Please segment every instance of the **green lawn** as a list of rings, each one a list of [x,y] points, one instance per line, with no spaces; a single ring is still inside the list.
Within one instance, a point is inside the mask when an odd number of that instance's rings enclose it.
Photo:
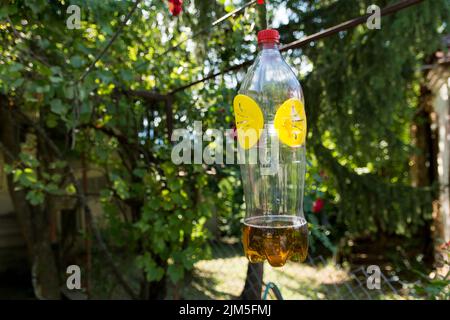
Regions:
[[[279,287],[284,299],[400,299],[411,298],[394,292],[385,281],[382,281],[380,290],[368,290],[366,286],[365,277],[361,270],[354,274],[335,266],[332,262],[315,259],[314,264],[289,262],[282,268],[273,268],[266,263],[264,267],[264,283],[273,282]],[[239,245],[222,245],[214,244],[213,249],[213,255],[212,259],[198,262],[195,266],[194,279],[190,287],[185,289],[184,296],[188,299],[233,299],[238,297],[243,288],[247,269],[247,262]],[[359,283],[355,278],[356,276],[360,282]]]

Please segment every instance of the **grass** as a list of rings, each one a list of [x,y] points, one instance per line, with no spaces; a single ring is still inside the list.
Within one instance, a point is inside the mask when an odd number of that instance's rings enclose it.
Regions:
[[[387,283],[382,281],[380,290],[368,290],[366,284],[366,276],[362,269],[352,273],[335,265],[330,261],[314,259],[307,263],[300,263],[288,262],[283,268],[273,268],[265,262],[263,283],[274,282],[280,290],[284,299],[403,299],[411,297],[397,293],[397,290],[391,288]],[[211,259],[199,261],[195,266],[194,278],[190,286],[184,290],[184,298],[189,299],[235,299],[239,297],[244,285],[247,268],[247,260],[243,255],[241,246],[237,244],[233,245],[219,244],[215,243],[213,247],[213,255]]]

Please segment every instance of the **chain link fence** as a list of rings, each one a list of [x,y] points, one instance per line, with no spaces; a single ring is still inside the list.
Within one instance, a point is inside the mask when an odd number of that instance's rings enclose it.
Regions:
[[[387,275],[378,268],[376,273],[366,268],[369,266],[359,266],[353,269],[334,264],[331,259],[318,255],[310,254],[304,263],[289,262],[282,268],[273,268],[266,262],[263,267],[262,288],[256,283],[248,283],[255,292],[264,299],[309,299],[364,300],[395,299],[413,299],[418,298],[408,289],[414,284],[403,282],[396,275]],[[211,246],[211,258],[196,263],[192,281],[190,285],[185,289],[184,297],[188,299],[239,299],[246,283],[248,262],[244,255],[242,245],[237,241],[212,241]],[[258,278],[259,274],[253,274],[253,279]]]

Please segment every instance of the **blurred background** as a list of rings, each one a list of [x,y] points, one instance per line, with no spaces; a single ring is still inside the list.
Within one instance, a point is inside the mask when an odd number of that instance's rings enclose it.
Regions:
[[[422,1],[271,0],[262,5],[258,1],[230,0],[202,1],[198,0],[78,1],[15,0],[2,2],[0,18],[0,299],[449,299],[450,209],[450,122],[449,91],[450,3],[444,0]],[[289,263],[282,268],[247,263],[240,243],[241,223],[245,209],[238,165],[175,165],[171,160],[171,133],[176,128],[192,129],[194,121],[202,121],[203,129],[233,129],[232,101],[249,64],[257,53],[256,32],[268,26],[279,29],[283,45],[366,14],[371,3],[383,8],[400,2],[415,2],[409,7],[381,18],[380,29],[373,29],[363,23],[282,53],[296,73],[304,89],[308,128],[307,146],[308,162],[304,208],[310,231],[309,258],[303,263]],[[78,265],[81,270],[81,289],[69,290],[67,266]],[[367,284],[371,264],[380,267],[380,289],[370,289]]]

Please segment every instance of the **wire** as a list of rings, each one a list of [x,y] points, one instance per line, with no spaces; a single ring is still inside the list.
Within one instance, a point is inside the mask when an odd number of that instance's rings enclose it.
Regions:
[[[208,32],[213,28],[225,21],[229,18],[234,16],[242,11],[248,7],[256,3],[258,1],[256,0],[252,0],[240,7],[228,13],[216,20],[209,26],[193,34],[192,38],[187,38],[179,42],[173,46],[169,48],[161,54],[157,56],[161,56],[164,55],[173,50],[178,48],[178,47],[189,39],[194,39],[198,36],[204,33]]]
[[[95,68],[95,64],[99,61],[100,61],[112,44],[117,38],[124,28],[136,10],[139,4],[142,0],[136,0],[135,4],[134,5],[122,22],[119,27],[115,34],[113,35],[107,44],[85,71],[79,79],[78,81],[80,82],[84,80],[87,75]]]
[[[281,47],[279,51],[283,52],[292,49],[296,49],[302,47],[311,42],[317,40],[328,37],[342,31],[347,30],[363,23],[366,22],[370,14],[366,14],[357,18],[352,19],[337,25],[298,40],[292,42]],[[203,78],[181,86],[172,90],[169,95],[182,91],[195,85],[209,80],[215,78],[220,75],[228,73],[232,71],[238,70],[253,63],[254,59],[251,59],[239,64],[229,67],[217,72],[209,74]],[[397,12],[409,7],[423,2],[425,0],[403,0],[391,5],[389,5],[380,10],[380,16],[386,16]]]
[[[192,40],[202,34],[207,33],[212,29],[228,19],[236,15],[247,8],[248,7],[256,3],[258,1],[256,0],[252,0],[240,7],[226,14],[213,22],[212,24],[205,28],[193,34],[192,37],[183,39],[174,45],[170,47],[163,52],[155,55],[154,59],[163,56],[172,51],[178,48],[189,39]],[[148,62],[144,62],[135,67],[138,69],[142,66]]]
[[[281,292],[276,284],[272,282],[267,282],[269,283],[265,284],[265,291],[264,289],[262,300],[268,300],[269,292],[271,289],[274,294],[277,300],[284,300],[282,296]]]
[[[36,54],[30,49],[28,51],[24,51],[19,49],[17,50],[20,51],[28,55],[33,59],[47,67],[50,67],[49,63],[42,58],[40,57]],[[16,39],[25,42],[25,40],[18,31],[15,27],[9,16],[6,16],[6,19],[13,31],[13,34]]]
[[[356,18],[347,21],[340,24],[324,30],[296,41],[294,41],[280,48],[280,51],[286,51],[294,48],[298,48],[310,42],[333,35],[341,31],[347,30],[365,22],[371,14],[366,14],[366,15]],[[416,4],[423,2],[423,0],[404,0],[391,5],[387,6],[380,11],[380,16],[386,16]]]

